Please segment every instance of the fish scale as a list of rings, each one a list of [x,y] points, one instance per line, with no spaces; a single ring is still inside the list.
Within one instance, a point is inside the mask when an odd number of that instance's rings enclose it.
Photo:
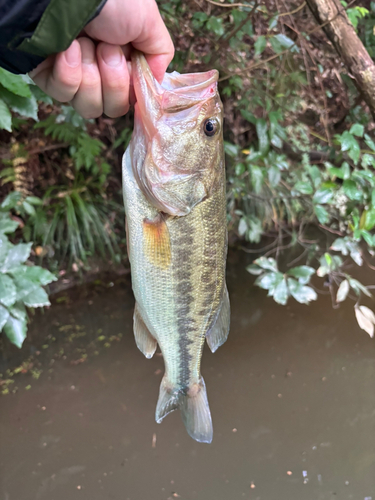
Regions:
[[[165,364],[165,374],[161,383],[155,419],[159,422],[171,411],[179,408],[188,433],[197,441],[212,442],[212,424],[205,384],[200,372],[201,359],[205,338],[213,352],[226,340],[229,329],[229,300],[225,282],[225,268],[227,244],[224,151],[222,133],[222,105],[217,90],[217,71],[189,75],[167,74],[161,85],[154,79],[143,55],[136,51],[132,58],[134,85],[137,101],[135,108],[135,127],[132,139],[123,159],[123,181],[124,199],[127,222],[127,238],[136,306],[134,316],[134,332],[137,345],[149,359],[159,344]]]

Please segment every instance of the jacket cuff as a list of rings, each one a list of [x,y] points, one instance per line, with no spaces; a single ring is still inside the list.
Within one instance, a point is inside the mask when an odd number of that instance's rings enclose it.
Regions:
[[[89,22],[98,15],[105,4],[106,0],[66,0],[62,3],[61,0],[51,0],[51,1],[39,22],[31,38],[24,39],[17,47],[12,44],[14,49],[45,58],[51,54],[61,52],[67,49],[85,26]]]

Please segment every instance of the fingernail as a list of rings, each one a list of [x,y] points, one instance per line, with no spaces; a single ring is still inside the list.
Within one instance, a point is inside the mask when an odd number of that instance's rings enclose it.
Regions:
[[[118,66],[120,65],[124,56],[120,47],[113,45],[105,44],[102,48],[102,55],[104,62],[108,65],[113,67]]]
[[[70,46],[65,52],[65,58],[68,65],[72,67],[76,67],[80,64],[81,60],[80,51],[80,46],[78,42],[79,41],[74,40]]]

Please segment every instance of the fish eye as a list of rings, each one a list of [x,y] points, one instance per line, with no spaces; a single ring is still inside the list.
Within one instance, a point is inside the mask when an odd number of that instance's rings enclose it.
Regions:
[[[210,119],[206,119],[203,125],[203,129],[206,136],[210,137],[214,136],[217,132],[219,128],[217,120],[212,118],[208,118]]]

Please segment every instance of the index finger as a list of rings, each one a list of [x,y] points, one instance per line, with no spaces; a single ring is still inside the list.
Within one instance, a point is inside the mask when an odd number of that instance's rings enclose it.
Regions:
[[[156,79],[160,82],[163,78],[166,70],[174,55],[174,46],[169,33],[162,19],[159,11],[156,2],[152,2],[150,6],[151,12],[148,12],[144,22],[143,28],[140,34],[136,39],[131,41],[132,46],[144,53],[151,69]]]

